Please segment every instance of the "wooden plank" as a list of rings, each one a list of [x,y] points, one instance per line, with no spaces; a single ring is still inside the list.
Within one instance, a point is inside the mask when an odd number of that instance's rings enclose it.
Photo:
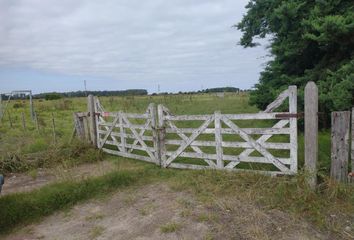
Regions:
[[[178,145],[182,145],[186,143],[187,143],[189,138],[186,135],[179,131],[179,130],[171,121],[167,121],[171,128],[175,130],[178,135],[178,136],[182,138],[182,142]],[[189,145],[195,152],[199,153],[203,153],[201,149],[191,144]],[[206,159],[205,158],[205,162],[209,164],[208,165],[215,167],[216,166],[214,162],[210,160]],[[166,145],[166,141],[167,141],[166,139],[165,143]]]
[[[97,108],[97,112],[106,112],[102,105],[101,105],[100,101],[98,97],[96,97],[96,102],[95,100]]]
[[[304,142],[305,154],[305,169],[308,175],[307,179],[309,186],[313,189],[315,189],[317,184],[317,172],[318,150],[318,89],[315,83],[311,81],[306,84],[305,89],[304,109],[305,111],[305,135],[304,139],[305,143]]]
[[[290,170],[276,158],[271,154],[256,141],[247,134],[240,128],[236,125],[230,120],[224,116],[223,115],[222,119],[225,124],[226,124],[235,131],[235,133],[239,135],[241,137],[246,141],[250,143],[253,147],[254,148],[265,157],[275,166],[280,170],[283,172],[287,172]]]
[[[215,135],[215,139],[216,147],[215,145],[216,150],[216,154],[217,158],[216,157],[217,163],[217,167],[220,169],[224,167],[223,156],[222,140],[221,127],[222,129],[220,118],[221,120],[221,115],[220,111],[216,111],[214,114],[214,119]]]
[[[332,112],[331,117],[331,150],[331,178],[337,181],[342,182],[347,182],[348,168],[349,146],[349,140],[350,118],[350,111],[343,111],[341,112]]]
[[[121,149],[119,149],[123,152],[126,152],[126,145],[125,132],[125,128],[123,126],[123,115],[122,117],[123,113],[121,112],[120,111],[118,115],[119,117],[119,125],[121,136],[120,134],[121,145]],[[116,124],[113,122],[112,126],[113,126]]]
[[[280,119],[275,115],[282,114],[289,114],[289,112],[285,112],[269,113],[260,112],[260,113],[240,114],[224,114],[222,115],[231,120],[254,120],[273,119]],[[164,115],[164,120],[177,121],[188,121],[203,120],[207,120],[211,115],[180,115],[176,116],[170,115],[166,115],[165,117]]]
[[[151,136],[141,136],[141,138],[145,141],[153,141],[153,137]],[[124,136],[125,138],[136,139],[135,135],[131,134],[129,134],[125,133]],[[112,131],[111,136],[117,137],[121,137],[119,136],[123,135],[118,132],[116,132]],[[99,130],[99,134],[105,135],[108,132],[105,130]]]
[[[200,133],[204,131],[204,129],[208,127],[213,120],[214,118],[213,114],[212,116],[203,123],[189,138],[187,142],[179,147],[173,155],[169,157],[166,161],[166,167],[187,148],[189,144],[195,140],[200,134]]]
[[[229,169],[225,168],[222,170],[237,172],[243,173],[262,174],[270,176],[285,175],[292,174],[288,172],[286,173],[278,171],[265,171],[261,170],[245,169]],[[172,168],[182,169],[201,170],[213,170],[214,168],[209,166],[205,166],[193,164],[173,163],[171,163],[170,166]]]
[[[145,150],[145,148],[141,146],[132,144],[125,143],[127,144],[124,145],[127,149],[146,151]],[[113,145],[118,147],[122,147],[124,146],[121,143],[116,143],[118,142],[114,141],[107,140],[105,143],[109,145]],[[156,149],[153,147],[146,147],[152,152],[156,152]],[[130,153],[133,151],[127,151]]]
[[[129,158],[140,160],[148,162],[152,162],[154,163],[155,161],[149,157],[135,154],[124,152],[113,150],[105,148],[102,148],[102,151],[107,153],[124,157]]]
[[[242,130],[248,134],[263,135],[267,134],[276,135],[283,135],[290,134],[290,128],[242,128]],[[195,130],[195,128],[177,128],[179,129],[178,131],[184,133],[193,133]],[[233,130],[229,128],[222,128],[221,130],[221,134],[234,134]],[[204,130],[202,134],[215,134],[215,129],[213,128],[208,128]],[[176,130],[171,128],[167,128],[165,133],[176,133],[178,132]]]
[[[125,114],[127,118],[140,119],[148,119],[149,117],[149,115],[147,114],[130,113],[129,113],[123,113]],[[113,117],[120,112],[101,112],[102,116],[103,114],[108,117]]]
[[[85,140],[85,135],[84,122],[82,118],[80,118],[78,113],[73,113],[74,123],[74,127],[77,135],[80,140],[83,141]]]
[[[262,143],[259,143],[265,148],[270,149],[289,150],[290,148],[290,143],[281,143],[266,142]],[[253,149],[252,145],[250,143],[246,142],[236,142],[222,141],[222,147],[238,148],[242,148]],[[189,145],[192,146],[197,146],[212,147],[216,147],[216,145],[215,141],[194,141]],[[168,145],[179,145],[183,144],[184,140],[177,140],[169,139],[164,142]]]
[[[134,124],[128,125],[124,123],[122,124],[118,123],[114,126],[118,128],[122,127],[127,128],[131,128],[143,130],[152,130],[151,126],[148,125],[148,127],[145,123],[145,125],[139,124],[140,125]],[[102,126],[106,126],[111,127],[113,123],[109,122],[100,122],[99,125]],[[122,114],[123,114],[125,115],[126,114],[122,112]]]
[[[291,146],[290,153],[290,157],[292,161],[290,165],[290,170],[295,174],[298,170],[298,166],[297,162],[298,158],[298,151],[297,130],[297,118],[291,118],[289,119],[290,135],[290,142]],[[295,86],[289,86],[288,90],[289,92],[289,113],[292,114],[296,114],[297,112],[297,87]]]
[[[277,98],[271,103],[269,104],[263,112],[267,113],[271,112],[280,106],[289,95],[289,92],[287,88],[286,90],[285,90],[279,94]]]
[[[257,163],[268,163],[272,164],[272,162],[268,159],[264,157],[255,157],[235,155],[228,155],[224,154],[223,156],[223,160],[226,161],[238,162],[238,163],[242,162]],[[192,152],[183,152],[178,156],[188,158],[203,159],[216,160],[218,155],[214,154],[200,153]],[[283,164],[290,164],[290,158],[276,158]],[[166,151],[166,156],[171,156],[175,153],[172,151]],[[216,165],[211,166],[215,168]]]
[[[76,114],[77,116],[82,118],[83,117],[87,117],[89,115],[88,112],[76,112]]]
[[[265,146],[266,141],[272,137],[274,135],[268,134],[270,135],[264,135],[257,139],[256,142],[266,147],[266,144]],[[273,127],[276,128],[281,128],[285,126],[289,123],[289,120],[280,120],[280,121],[276,123]],[[241,156],[248,156],[256,150],[252,148],[253,149],[247,149],[243,151],[240,155]],[[225,167],[228,168],[233,168],[239,163],[235,162],[231,162]]]
[[[104,118],[100,116],[98,118],[99,121],[97,123],[98,129],[97,138],[100,138],[100,135],[103,134],[104,134],[104,135],[108,133],[109,127],[105,126],[103,126],[106,130],[107,131],[101,130],[100,129],[100,125],[101,127],[100,123],[103,122],[105,122]],[[117,136],[117,133],[116,133],[112,131],[110,134],[110,135],[113,140],[114,141],[118,143],[118,141],[116,137],[120,137],[120,135]],[[99,139],[98,141],[98,146],[99,148],[104,147],[100,145],[101,141]],[[118,147],[120,151],[124,151],[123,150],[120,146]]]
[[[101,140],[99,146],[102,148],[107,140],[109,136],[112,132],[116,122],[118,121],[121,115],[118,113],[116,117],[113,122],[113,124],[107,132],[102,141]]]
[[[89,123],[89,117],[83,117],[85,118],[81,118],[83,122],[85,135],[86,142],[89,143],[91,142],[90,128]]]
[[[140,136],[136,131],[134,128],[130,128],[131,131],[136,138],[138,140],[142,147],[146,148],[146,150],[145,150],[149,156],[150,156],[153,161],[157,161],[157,159],[156,159],[154,154],[150,151],[149,150],[147,146]],[[122,116],[124,121],[125,121],[128,126],[131,124],[127,117],[123,114]]]
[[[159,145],[158,150],[159,156],[160,166],[165,167],[166,167],[166,151],[165,136],[166,138],[164,115],[165,114],[164,107],[163,105],[159,104],[157,109],[158,113],[158,117],[157,121],[158,125],[158,137]]]
[[[157,125],[158,125],[157,120],[157,114],[156,107],[154,103],[150,103],[148,109],[148,113],[150,116],[150,120],[147,122],[150,122],[152,130],[153,140],[154,152],[156,161],[155,163],[159,165],[160,165],[159,150],[159,143]],[[139,134],[141,135],[145,134],[143,132]]]
[[[171,163],[169,167],[173,168],[182,169],[200,170],[215,169],[216,169],[216,167],[210,166],[208,164],[208,166],[192,164],[175,163]]]
[[[147,119],[144,125],[145,128],[147,128],[151,125],[152,127],[151,122],[151,118],[149,119]],[[143,136],[146,130],[143,128],[144,129],[140,129],[139,135],[142,136]],[[133,144],[135,144],[135,145],[139,143],[140,142],[136,139],[135,139]],[[149,107],[146,112],[148,115],[150,111]],[[133,149],[130,150],[130,151],[131,152]]]

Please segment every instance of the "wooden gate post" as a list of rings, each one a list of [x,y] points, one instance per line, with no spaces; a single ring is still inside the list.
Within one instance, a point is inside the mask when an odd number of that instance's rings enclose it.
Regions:
[[[305,115],[305,137],[304,142],[305,146],[305,170],[309,175],[307,179],[309,186],[313,189],[315,189],[317,184],[317,172],[318,150],[318,89],[315,83],[311,81],[306,84],[305,91],[304,107]]]
[[[159,158],[158,158],[160,162],[160,166],[164,167],[168,167],[165,165],[166,161],[166,154],[165,135],[166,135],[164,123],[164,118],[163,107],[160,103],[158,106],[158,133],[159,131],[158,138],[158,152]]]
[[[349,147],[349,140],[350,118],[350,111],[343,111],[341,112],[332,112],[331,117],[331,178],[338,181],[343,182],[347,182],[348,169]]]
[[[297,118],[290,118],[289,120],[290,136],[290,147],[291,145],[290,154],[291,163],[290,168],[291,172],[296,173],[297,173],[298,167],[298,146],[297,125]],[[292,114],[297,114],[297,85],[293,85],[288,87],[289,97],[289,113]]]
[[[95,108],[94,99],[93,95],[90,94],[88,97],[88,104],[89,120],[89,124],[91,140],[92,146],[93,144],[96,148],[97,146],[97,130],[96,125]]]
[[[82,116],[80,117],[78,113],[73,113],[74,123],[75,132],[78,137],[81,141],[84,141],[85,139],[85,133],[83,117]]]

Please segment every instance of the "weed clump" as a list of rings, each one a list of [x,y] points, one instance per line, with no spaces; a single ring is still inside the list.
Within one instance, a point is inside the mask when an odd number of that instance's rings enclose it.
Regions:
[[[0,173],[6,174],[16,172],[23,172],[38,168],[47,168],[62,164],[64,164],[67,166],[73,166],[82,163],[90,163],[103,160],[103,154],[99,151],[90,145],[78,142],[77,142],[72,145],[63,145],[58,147],[49,145],[41,139],[39,139],[34,143],[28,146],[24,153],[8,153],[2,156],[0,160]]]

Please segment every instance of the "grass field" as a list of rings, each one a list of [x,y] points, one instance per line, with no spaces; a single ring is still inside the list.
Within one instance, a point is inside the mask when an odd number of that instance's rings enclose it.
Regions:
[[[319,142],[319,163],[321,180],[318,189],[314,192],[307,187],[304,176],[301,172],[303,165],[303,134],[299,131],[299,164],[300,172],[299,176],[290,178],[286,177],[276,178],[250,174],[239,174],[215,171],[182,171],[170,169],[161,169],[152,164],[102,154],[89,146],[75,142],[71,145],[68,144],[72,131],[73,125],[72,112],[86,111],[86,98],[74,98],[49,101],[35,100],[34,104],[38,116],[39,132],[33,122],[29,120],[28,101],[11,101],[8,107],[8,113],[2,121],[0,127],[0,152],[2,157],[0,164],[0,173],[5,173],[20,171],[27,171],[41,167],[50,167],[60,164],[68,165],[107,159],[120,166],[118,170],[104,176],[86,179],[82,181],[67,181],[53,184],[27,193],[11,194],[0,198],[0,233],[10,232],[14,227],[36,221],[61,209],[65,209],[78,203],[99,196],[104,196],[119,189],[133,185],[142,185],[154,182],[166,182],[176,191],[192,191],[205,206],[214,206],[220,197],[232,197],[244,202],[251,202],[263,209],[278,209],[291,213],[297,218],[306,220],[323,230],[338,234],[349,223],[354,215],[354,191],[353,187],[341,185],[331,182],[328,178],[330,158],[330,134],[326,131],[320,133]],[[210,94],[197,95],[148,96],[130,97],[106,97],[100,98],[102,105],[109,111],[144,112],[150,102],[162,103],[174,113],[179,114],[207,114],[219,110],[223,113],[253,113],[260,110],[248,105],[248,94],[226,94],[224,99]],[[52,113],[54,114],[56,126],[57,142],[53,141],[51,122]],[[22,111],[26,113],[26,130],[22,128],[21,115]],[[169,232],[174,227],[168,225],[160,227],[162,232]],[[261,127],[263,123],[246,122],[246,124],[256,127]],[[9,112],[13,127],[10,127]],[[137,166],[136,170],[126,167]],[[333,220],[333,215],[338,216]]]
[[[34,104],[38,119],[38,131],[35,123],[30,119],[28,101],[23,101],[19,100],[10,102],[7,112],[0,125],[0,139],[1,143],[0,152],[2,156],[2,165],[0,162],[0,171],[4,172],[9,168],[15,170],[15,166],[8,167],[6,164],[10,163],[15,153],[17,159],[33,158],[30,154],[44,152],[58,148],[66,148],[72,132],[73,126],[72,112],[86,111],[86,98],[71,98],[48,101],[42,100],[35,100]],[[254,113],[260,110],[248,104],[248,95],[245,93],[238,94],[228,93],[223,99],[213,94],[185,95],[151,96],[101,97],[100,101],[107,111],[117,111],[121,110],[128,112],[143,113],[151,102],[158,104],[162,103],[166,106],[175,114],[210,114],[217,110],[223,113],[235,114],[240,113]],[[319,133],[319,164],[320,174],[328,175],[330,160],[330,135],[328,131],[324,131]],[[237,124],[243,127],[267,127],[272,122],[263,120],[263,121],[252,120],[254,121],[240,121]],[[303,150],[303,134],[299,131],[299,168],[303,166],[304,157]],[[55,145],[53,140],[51,115],[54,115],[56,128],[57,142]],[[180,125],[180,127],[194,127],[198,126],[199,122],[189,122],[184,125]],[[27,130],[23,130],[21,112],[25,113]],[[283,138],[286,136],[274,136],[271,141],[289,140]],[[234,149],[226,149],[231,154],[238,154],[240,150]],[[235,136],[227,135],[224,140],[236,140]],[[274,150],[273,154],[282,156],[283,152]],[[206,134],[203,140],[208,140]],[[10,126],[10,118],[12,123],[12,129]],[[208,153],[209,149],[204,149]]]

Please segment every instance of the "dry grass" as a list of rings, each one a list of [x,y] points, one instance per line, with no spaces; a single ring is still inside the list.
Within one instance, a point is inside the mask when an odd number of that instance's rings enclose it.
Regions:
[[[182,224],[180,223],[172,222],[161,226],[160,229],[162,233],[172,233],[177,231],[181,229],[182,228]]]

